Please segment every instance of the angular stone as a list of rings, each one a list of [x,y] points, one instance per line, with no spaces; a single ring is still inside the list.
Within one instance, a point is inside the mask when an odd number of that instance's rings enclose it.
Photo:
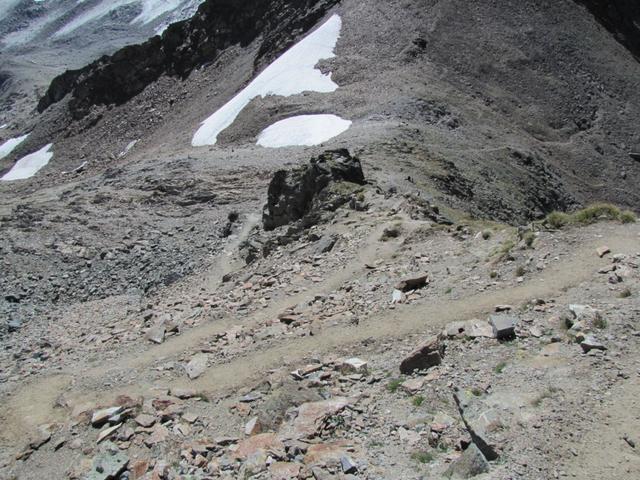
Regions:
[[[499,340],[510,340],[515,338],[515,327],[517,323],[517,318],[510,315],[491,315],[489,322],[493,329],[493,337]]]
[[[208,355],[203,353],[194,356],[189,363],[185,366],[185,370],[189,378],[193,380],[201,376],[206,370],[208,362]]]
[[[449,324],[444,332],[444,335],[451,338],[494,338],[493,327],[486,321],[471,319],[473,320],[454,322]]]
[[[147,331],[144,338],[156,344],[160,344],[164,342],[166,330],[164,325],[157,325],[152,327]]]
[[[93,459],[92,465],[92,469],[85,478],[85,480],[113,480],[118,479],[120,474],[126,470],[129,460],[127,456],[114,447],[109,449],[98,455]]]
[[[367,362],[358,358],[350,358],[341,363],[340,370],[342,374],[366,374],[368,370],[368,366]]]
[[[98,436],[97,443],[100,443],[113,435],[113,434],[124,424],[120,423],[119,424],[109,427],[101,431]]]
[[[503,426],[499,412],[494,408],[486,404],[479,398],[469,392],[464,392],[458,391],[454,393],[454,398],[457,404],[464,423],[473,441],[488,460],[495,460],[499,457],[498,452],[498,448],[499,442],[495,435]]]
[[[592,350],[599,350],[603,351],[608,349],[606,347],[594,337],[592,335],[588,335],[581,341],[580,345],[584,353],[588,353]]]
[[[341,466],[343,473],[348,474],[353,474],[357,473],[358,470],[357,465],[350,457],[345,455],[346,456],[342,456],[340,460]]]
[[[334,247],[337,241],[337,237],[332,235],[326,235],[321,237],[315,245],[314,249],[314,253],[318,255],[321,254],[330,252]]]
[[[142,479],[145,475],[149,468],[149,460],[145,459],[141,459],[134,462],[129,469],[130,473],[130,480],[138,480]]]
[[[422,276],[405,279],[401,281],[396,285],[395,289],[403,292],[407,292],[413,290],[419,289],[425,287],[429,282],[429,278],[428,274]]]
[[[599,257],[601,258],[605,256],[607,254],[611,252],[610,248],[607,246],[600,246],[596,251]]]
[[[300,406],[298,411],[298,415],[294,421],[289,433],[292,439],[308,439],[317,436],[323,429],[328,418],[341,412],[349,403],[348,399],[340,397],[335,398],[323,401],[306,403]]]
[[[440,365],[444,356],[444,346],[440,341],[438,337],[432,337],[426,341],[420,346],[410,353],[402,362],[400,366],[401,373],[406,374],[410,374],[418,370],[426,370],[435,366]]]
[[[276,462],[269,466],[269,474],[271,480],[293,480],[298,479],[302,465],[297,463],[281,462]]]
[[[457,460],[455,460],[445,472],[444,476],[447,478],[464,480],[469,479],[489,471],[489,463],[478,447],[473,442],[469,446]]]
[[[407,393],[412,395],[417,393],[423,389],[425,382],[425,378],[412,378],[407,380],[401,384],[401,388]]]
[[[146,414],[141,414],[134,419],[135,422],[142,427],[147,428],[151,427],[152,426],[156,423],[156,418],[153,416]]]
[[[172,388],[170,391],[170,395],[176,397],[180,399],[188,399],[193,398],[198,396],[198,392],[196,390],[183,388]]]
[[[262,426],[260,422],[258,417],[253,417],[245,426],[245,435],[250,436],[256,435],[257,434],[262,433]]]
[[[123,407],[117,406],[116,407],[112,407],[95,411],[92,416],[91,420],[91,424],[95,427],[101,426],[105,423],[112,417],[119,415],[123,411]]]
[[[150,436],[143,441],[147,446],[151,448],[155,445],[166,441],[169,435],[169,430],[164,426],[160,424],[156,424],[153,428]]]
[[[239,443],[236,449],[233,453],[233,457],[240,459],[246,459],[261,451],[274,456],[279,457],[284,456],[284,444],[280,441],[275,433],[264,433],[249,437]]]
[[[348,454],[348,450],[351,445],[349,442],[343,440],[330,443],[323,443],[310,445],[304,458],[305,465],[312,466],[324,467],[328,466],[333,467],[340,465],[340,461],[342,457]]]

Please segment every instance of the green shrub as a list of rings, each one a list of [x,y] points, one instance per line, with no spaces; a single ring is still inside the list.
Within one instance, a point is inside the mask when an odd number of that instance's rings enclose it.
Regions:
[[[412,402],[414,406],[419,407],[424,403],[425,398],[421,395],[417,395],[412,398]]]
[[[535,239],[536,238],[534,233],[530,231],[527,231],[523,236],[523,240],[527,248],[531,248]]]
[[[396,378],[389,381],[387,385],[387,390],[392,393],[398,392],[397,391],[403,382],[403,380],[401,379]]]
[[[496,374],[500,374],[503,372],[507,365],[507,363],[503,361],[501,361],[495,366],[494,371]]]

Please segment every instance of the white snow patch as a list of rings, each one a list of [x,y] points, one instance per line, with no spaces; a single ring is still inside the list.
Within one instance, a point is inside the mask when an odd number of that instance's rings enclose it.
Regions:
[[[130,23],[140,23],[145,24],[149,23],[168,12],[172,11],[179,7],[183,2],[183,0],[144,0],[142,6],[142,12]]]
[[[28,137],[28,134],[26,135],[5,141],[0,147],[0,159],[4,158],[9,154]],[[7,127],[6,126],[0,127],[2,128]]]
[[[352,123],[351,121],[343,119],[335,115],[326,115],[304,115],[288,118],[275,123],[262,131],[258,137],[257,144],[264,147],[275,148],[290,146],[311,146],[318,145],[335,137],[348,130]]]
[[[233,123],[236,118],[251,100],[259,96],[276,95],[288,96],[298,94],[305,91],[334,92],[339,86],[331,80],[331,73],[325,75],[319,70],[315,69],[316,64],[321,60],[335,57],[334,50],[338,40],[342,24],[341,18],[337,15],[333,15],[327,22],[292,47],[277,59],[262,72],[245,88],[216,112],[205,120],[195,134],[192,140],[192,146],[215,145],[219,134]]]
[[[0,129],[4,129],[8,127],[8,124],[2,124],[4,125],[0,125]]]
[[[53,156],[53,152],[49,151],[54,144],[49,144],[38,151],[25,156],[18,161],[8,173],[3,176],[0,180],[7,181],[23,179],[29,178],[36,174],[40,169],[47,165]]]

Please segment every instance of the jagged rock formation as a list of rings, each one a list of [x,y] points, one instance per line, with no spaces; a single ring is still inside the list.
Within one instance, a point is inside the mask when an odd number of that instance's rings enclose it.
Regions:
[[[359,158],[351,156],[348,150],[342,149],[325,152],[317,158],[312,159],[309,164],[293,170],[280,170],[275,173],[268,190],[268,200],[263,213],[263,225],[266,230],[271,230],[301,219],[314,210],[323,209],[329,209],[334,210],[349,201],[351,197],[349,191],[341,193],[339,187],[335,189],[327,188],[331,182],[335,185],[344,182],[351,184],[362,185],[364,181],[364,176]],[[348,186],[341,190],[350,190]]]
[[[82,69],[69,71],[55,78],[38,105],[38,111],[43,111],[69,94],[73,97],[69,104],[70,113],[75,119],[84,117],[93,105],[121,104],[131,98],[164,74],[185,77],[195,68],[203,64],[214,61],[223,50],[235,44],[245,47],[260,36],[264,38],[256,59],[256,66],[266,59],[270,59],[291,45],[295,33],[308,30],[339,0],[252,0],[248,2],[239,2],[232,0],[209,0],[201,5],[193,18],[169,26],[162,36],[157,36],[142,44],[125,47],[111,56],[106,56]]]

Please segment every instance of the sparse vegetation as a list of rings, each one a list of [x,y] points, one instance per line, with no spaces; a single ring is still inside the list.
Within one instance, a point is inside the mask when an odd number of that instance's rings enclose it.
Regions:
[[[595,319],[593,323],[594,327],[600,329],[605,329],[608,327],[608,323],[606,319],[602,316],[598,315]]]
[[[491,231],[487,230],[486,230],[482,232],[482,237],[485,241],[486,240],[490,239],[492,235]]]
[[[527,248],[532,248],[534,242],[536,237],[534,233],[530,231],[527,231],[523,236],[523,240]]]
[[[490,278],[492,279],[496,279],[498,276],[498,272],[496,271],[491,271],[490,274]]]
[[[532,405],[536,407],[537,407],[541,406],[544,400],[547,399],[552,398],[556,393],[560,391],[561,390],[557,387],[550,386],[541,393],[532,401]]]
[[[601,220],[615,220],[624,223],[632,223],[636,221],[636,216],[634,212],[628,211],[622,211],[614,205],[607,203],[597,203],[572,213],[552,212],[545,218],[544,223],[552,228],[559,229],[569,224],[588,225]]]
[[[494,368],[494,372],[497,374],[501,374],[504,370],[506,368],[507,364],[505,361],[500,361]]]
[[[620,292],[618,296],[620,297],[618,298],[627,298],[631,296],[632,294],[630,290],[631,289],[626,288]]]
[[[417,395],[412,398],[412,402],[414,406],[419,407],[424,403],[425,398],[421,395]]]
[[[435,458],[434,457],[430,452],[424,451],[416,451],[411,454],[411,459],[419,463],[423,464],[427,464],[433,462]]]
[[[526,273],[526,269],[522,266],[518,266],[515,271],[516,278],[517,277],[521,277],[525,275]]]
[[[398,392],[397,391],[403,382],[403,380],[398,378],[393,379],[388,382],[387,386],[387,390],[392,393]]]
[[[483,392],[484,391],[480,388],[478,387],[474,387],[471,389],[471,393],[475,396],[478,396],[476,397],[482,396]]]
[[[452,287],[450,287],[446,289],[445,294],[450,294],[452,291]]]

